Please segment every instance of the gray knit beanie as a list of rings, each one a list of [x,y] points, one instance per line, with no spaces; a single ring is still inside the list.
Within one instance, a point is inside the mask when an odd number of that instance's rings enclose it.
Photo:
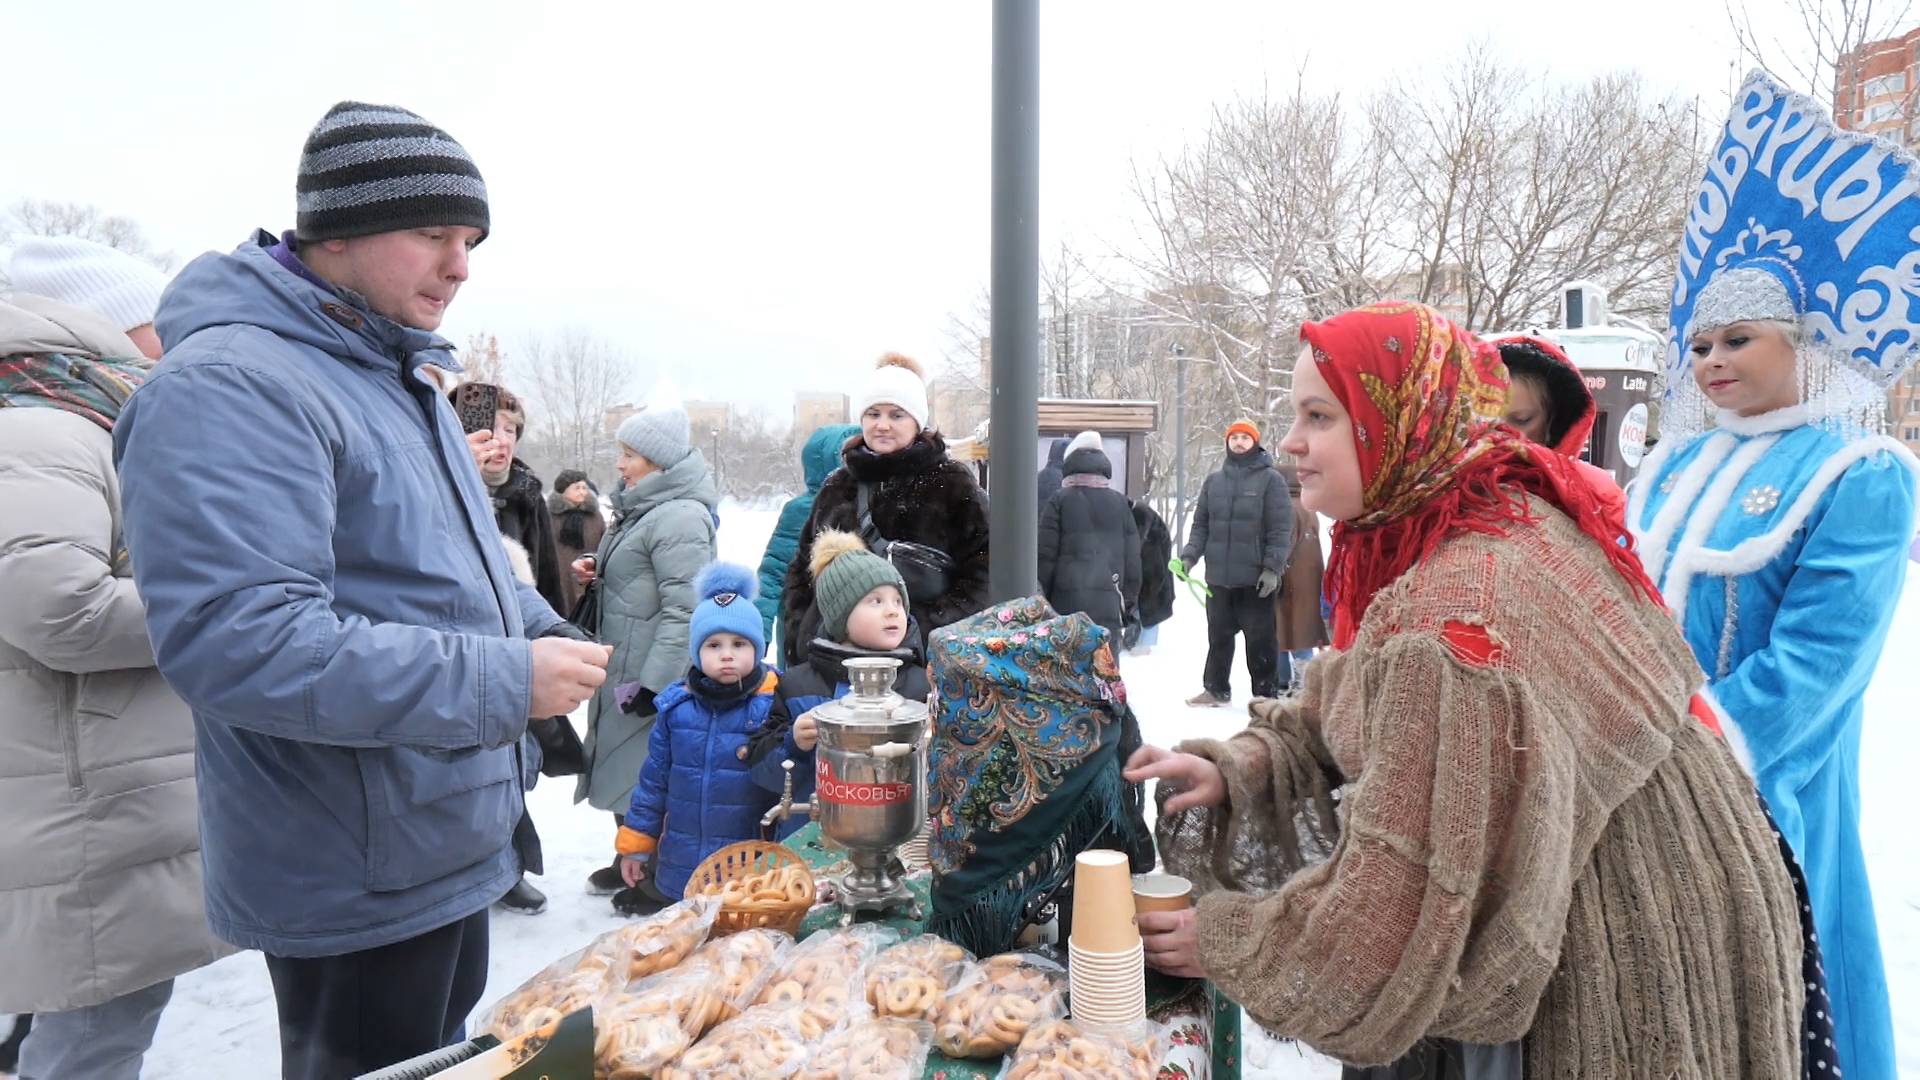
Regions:
[[[847,617],[864,596],[876,588],[891,585],[899,590],[903,605],[910,603],[904,580],[892,563],[872,553],[858,535],[834,529],[824,529],[815,537],[809,561],[809,568],[815,582],[815,603],[821,615],[820,635],[831,640],[845,643]]]
[[[683,409],[676,407],[646,410],[629,417],[620,424],[616,433],[616,440],[662,469],[669,468],[683,461],[690,452],[688,416]]]
[[[413,228],[464,226],[479,229],[483,240],[490,227],[487,191],[480,173],[467,151],[451,136],[410,111],[398,107],[346,101],[334,105],[311,132],[304,146],[298,174],[296,231],[299,241],[341,239]]]

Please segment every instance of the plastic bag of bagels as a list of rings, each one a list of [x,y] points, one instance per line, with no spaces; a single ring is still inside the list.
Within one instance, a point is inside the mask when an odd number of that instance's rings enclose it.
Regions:
[[[1065,1016],[1066,972],[1060,965],[1031,954],[1011,953],[996,955],[970,967],[942,1003],[933,1020],[935,1044],[946,1055],[957,1058],[997,1058],[1017,1048],[1034,1023]]]
[[[933,1028],[924,1022],[871,1016],[863,1014],[821,1040],[807,1062],[796,1075],[795,1080],[919,1080],[924,1074],[933,1034]]]
[[[610,959],[590,946],[554,962],[499,1000],[480,1017],[474,1026],[475,1032],[490,1034],[506,1042],[537,1030],[597,1001],[607,990]]]
[[[708,968],[695,966],[658,975],[627,990],[605,997],[595,1010],[595,1052],[596,1074],[602,1080],[640,1080],[654,1076],[678,1057],[718,1021],[723,1005]]]
[[[677,967],[707,940],[720,906],[717,899],[698,897],[671,905],[652,915],[626,924],[598,938],[590,951],[604,955],[608,964],[608,985],[611,990],[626,989],[648,978]]]
[[[711,973],[712,984],[722,1003],[720,1020],[730,1020],[751,1005],[794,946],[793,938],[782,931],[758,928],[712,940],[696,950],[683,966],[690,969],[696,966]]]
[[[875,1015],[931,1021],[950,988],[957,983],[973,958],[967,950],[936,935],[922,934],[892,947],[878,955],[868,968],[866,978],[866,998]]]
[[[804,1038],[814,1042],[846,1021],[853,1006],[864,998],[864,972],[875,954],[900,940],[897,930],[876,924],[862,924],[843,929],[816,933],[796,945],[760,991],[756,1003],[800,1006],[796,1021]]]
[[[1062,1019],[1042,1020],[1031,1027],[1014,1054],[1007,1058],[997,1080],[1067,1080],[1084,1077],[1098,1077],[1104,1080],[1154,1080],[1160,1056],[1164,1027],[1149,1020],[1123,1028],[1097,1027]]]
[[[795,1023],[797,1008],[789,1006],[757,1006],[716,1027],[657,1074],[659,1080],[782,1080],[793,1076],[808,1058],[808,1048]]]

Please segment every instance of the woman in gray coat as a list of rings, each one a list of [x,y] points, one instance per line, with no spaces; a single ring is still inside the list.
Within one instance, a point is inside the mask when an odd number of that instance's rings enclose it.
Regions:
[[[616,434],[622,487],[612,497],[615,520],[591,560],[585,557],[573,564],[576,578],[585,584],[598,578],[599,605],[598,640],[614,647],[606,681],[590,703],[585,749],[587,764],[575,796],[614,814],[617,828],[646,759],[654,717],[651,697],[685,675],[688,666],[690,618],[696,601],[692,580],[714,557],[718,495],[707,462],[689,443],[689,421],[684,411],[674,408],[641,412],[623,421]],[[617,862],[590,875],[590,891],[614,895],[615,908],[624,909],[637,899],[621,880]],[[614,688],[635,683],[645,689],[625,708],[615,699]]]
[[[0,788],[0,1013],[37,1013],[21,1057],[27,1075],[135,1078],[175,979],[230,952],[211,935],[204,910],[191,714],[158,675],[120,530],[119,480],[112,463],[111,429],[128,392],[148,368],[136,351],[127,336],[92,315],[24,295],[0,304],[0,745],[7,747]]]

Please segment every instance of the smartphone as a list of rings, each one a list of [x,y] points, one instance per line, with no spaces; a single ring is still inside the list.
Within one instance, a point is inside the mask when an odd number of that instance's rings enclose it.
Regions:
[[[456,393],[456,410],[464,432],[470,434],[482,431],[491,431],[495,427],[499,392],[498,387],[489,384],[475,383],[461,384]]]

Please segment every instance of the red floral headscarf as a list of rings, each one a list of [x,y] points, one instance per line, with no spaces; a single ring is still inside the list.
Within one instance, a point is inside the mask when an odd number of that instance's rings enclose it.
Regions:
[[[1600,544],[1621,576],[1650,599],[1658,599],[1625,535],[1607,520],[1600,503],[1566,458],[1535,446],[1501,423],[1510,379],[1497,351],[1422,304],[1394,302],[1370,305],[1301,328],[1320,371],[1351,418],[1363,489],[1362,514],[1335,525],[1326,586],[1334,607],[1334,646],[1349,648],[1372,598],[1457,531],[1507,536],[1515,525],[1536,521],[1526,496],[1535,494],[1562,511]]]

